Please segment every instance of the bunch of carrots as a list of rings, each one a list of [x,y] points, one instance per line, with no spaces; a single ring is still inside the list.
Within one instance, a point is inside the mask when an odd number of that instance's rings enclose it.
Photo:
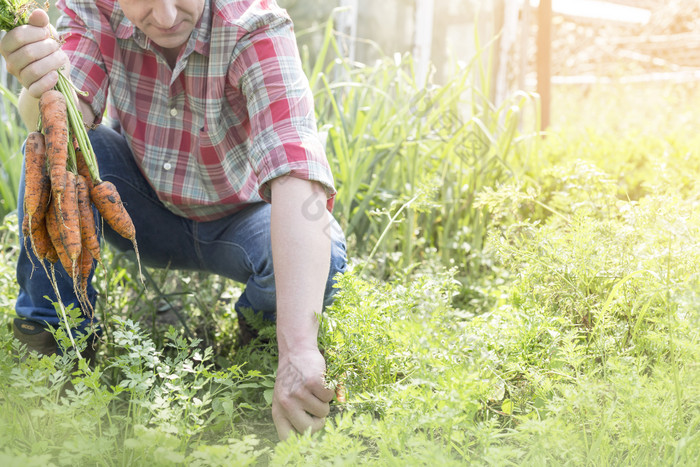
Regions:
[[[74,289],[83,309],[92,312],[87,296],[87,282],[95,263],[101,263],[100,246],[92,205],[96,207],[102,218],[119,234],[132,241],[138,257],[134,226],[113,183],[100,180],[97,160],[76,102],[75,89],[67,77],[59,69],[59,79],[55,88],[44,93],[39,100],[40,116],[37,131],[31,132],[27,138],[25,152],[25,175],[24,216],[22,226],[25,245],[31,245],[31,249],[48,273],[45,260],[51,269],[51,277],[56,293],[54,266],[59,261],[72,280]],[[30,5],[19,0],[0,0],[0,29],[7,30],[27,23]]]
[[[25,184],[23,234],[39,261],[47,261],[51,268],[59,261],[73,281],[75,292],[84,308],[90,308],[87,298],[87,282],[95,262],[101,262],[99,241],[92,206],[96,207],[103,219],[118,233],[131,241],[137,251],[134,226],[122,203],[115,186],[110,182],[100,180],[95,154],[90,144],[82,118],[74,102],[70,87],[65,88],[60,78],[57,88],[46,92],[40,98],[40,130],[29,133],[25,150]]]

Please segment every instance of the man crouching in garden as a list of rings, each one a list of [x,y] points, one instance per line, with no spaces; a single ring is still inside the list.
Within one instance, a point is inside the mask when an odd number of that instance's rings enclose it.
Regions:
[[[69,75],[76,87],[88,93],[78,100],[98,160],[101,178],[115,184],[133,221],[143,263],[150,266],[211,272],[245,283],[245,290],[235,305],[237,313],[248,308],[276,320],[279,359],[271,413],[281,440],[293,433],[321,429],[334,393],[323,385],[325,362],[317,346],[318,314],[332,301],[334,276],[346,268],[345,239],[330,213],[335,192],[327,158],[317,135],[311,91],[302,71],[291,20],[272,0],[59,0],[57,5],[62,14],[54,31],[44,10],[32,11],[28,25],[17,27],[5,35],[0,44],[9,71],[21,82],[20,113],[28,128],[35,129],[38,119],[38,98],[56,84],[60,67]],[[49,298],[56,299],[48,278],[41,268],[32,269],[32,250],[22,240],[17,272],[20,291],[16,306],[15,334],[31,348],[46,353],[55,352],[55,342],[45,326],[60,324]],[[64,303],[79,306],[68,275],[57,265],[58,290]],[[130,249],[132,244],[105,227],[104,236],[119,249]],[[111,126],[101,125],[108,98]],[[97,295],[91,286],[87,293],[93,307]],[[19,198],[23,199],[25,181],[21,180]]]

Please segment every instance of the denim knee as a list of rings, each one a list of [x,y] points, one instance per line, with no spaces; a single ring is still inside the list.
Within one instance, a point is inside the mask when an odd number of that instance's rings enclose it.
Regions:
[[[345,273],[347,269],[347,254],[345,236],[335,218],[331,225],[331,253],[329,274],[324,295],[324,300],[323,304],[324,308],[332,304],[338,289],[334,286],[337,282],[336,275]]]
[[[346,241],[342,230],[335,219],[332,219],[328,232],[331,237],[331,249],[329,270],[324,291],[323,306],[324,308],[332,304],[338,289],[334,286],[337,282],[337,275],[344,273],[347,269],[347,262]],[[276,292],[274,289],[274,278],[272,282],[264,288],[268,291],[266,295],[268,302],[266,309],[258,309],[252,304],[246,292],[251,285],[249,281],[247,286],[235,305],[235,310],[240,318],[242,309],[251,309],[255,312],[262,312],[265,320],[275,321],[276,297]],[[263,277],[267,278],[272,277],[270,273],[274,274],[272,270],[271,251],[270,252],[270,258],[265,262],[268,266],[267,270],[258,272],[258,277]],[[254,301],[260,301],[260,291],[256,289],[253,294]],[[258,282],[255,278],[251,278],[254,284]],[[270,289],[273,293],[269,293]]]

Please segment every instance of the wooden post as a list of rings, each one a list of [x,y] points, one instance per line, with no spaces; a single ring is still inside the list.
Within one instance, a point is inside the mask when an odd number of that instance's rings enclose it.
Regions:
[[[415,63],[415,68],[417,84],[421,88],[425,86],[430,63],[431,56],[434,14],[434,0],[416,0],[414,48],[413,54]]]
[[[504,102],[508,95],[509,90],[508,79],[509,63],[511,68],[514,68],[511,62],[509,53],[516,42],[518,22],[518,8],[514,0],[504,0],[502,6],[502,13],[501,24],[498,25],[495,34],[500,33],[498,64],[496,76],[494,102],[496,106],[500,106]]]
[[[520,38],[519,57],[518,88],[520,90],[525,90],[528,65],[528,55],[530,32],[530,0],[524,0],[522,7],[521,34]]]
[[[347,9],[338,15],[337,26],[338,31],[342,34],[340,41],[342,51],[348,59],[353,63],[356,59],[356,48],[355,46],[357,34],[358,14],[358,4],[359,0],[339,0],[339,7],[347,7]]]
[[[447,15],[438,15],[434,16],[432,41],[431,48],[431,57],[430,62],[433,68],[434,74],[432,77],[434,83],[444,83],[448,80],[449,68],[448,45],[447,47],[448,33],[451,23],[455,19]],[[434,12],[447,12],[450,8],[450,3],[454,0],[434,0]]]
[[[551,48],[552,40],[551,36],[552,26],[552,0],[540,0],[538,10],[537,62],[537,91],[540,96],[541,102],[541,121],[543,130],[547,129],[550,123],[551,99]]]
[[[488,88],[490,90],[489,99],[494,105],[498,106],[498,91],[499,79],[501,75],[501,68],[503,64],[501,58],[503,54],[504,40],[503,32],[505,20],[505,0],[495,0],[492,2],[493,28],[493,35],[496,39],[494,42],[494,54],[495,60],[493,60],[489,76],[491,81]]]

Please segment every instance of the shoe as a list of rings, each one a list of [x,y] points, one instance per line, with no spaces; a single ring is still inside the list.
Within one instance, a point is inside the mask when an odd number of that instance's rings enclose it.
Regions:
[[[238,332],[237,347],[243,347],[249,345],[253,340],[257,338],[259,334],[257,330],[251,327],[241,313],[238,317]]]
[[[15,338],[27,346],[29,350],[37,353],[41,355],[52,355],[57,353],[58,349],[57,343],[53,335],[47,330],[40,325],[34,322],[20,318],[15,318],[13,322],[13,331]],[[98,340],[95,336],[88,344],[81,354],[88,362],[91,367],[94,365],[98,346]]]
[[[44,355],[52,355],[57,353],[57,344],[52,334],[41,326],[33,322],[19,318],[15,318],[13,324],[13,330],[15,338],[27,346],[29,350]]]

